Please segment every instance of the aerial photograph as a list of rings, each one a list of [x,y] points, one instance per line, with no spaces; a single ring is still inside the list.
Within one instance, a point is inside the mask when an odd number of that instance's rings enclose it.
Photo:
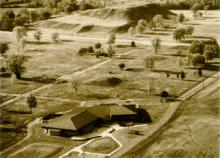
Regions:
[[[0,0],[0,158],[220,158],[220,38],[220,0],[214,0]]]

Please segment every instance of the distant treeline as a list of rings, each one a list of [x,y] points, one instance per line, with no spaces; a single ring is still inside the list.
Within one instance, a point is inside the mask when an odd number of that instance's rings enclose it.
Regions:
[[[216,9],[220,9],[220,1],[218,0],[179,0],[181,1],[173,0],[166,0],[165,2],[161,2],[161,6],[166,8],[168,9],[185,10],[189,9],[196,3],[200,5],[200,9],[202,10],[204,9],[209,10]]]

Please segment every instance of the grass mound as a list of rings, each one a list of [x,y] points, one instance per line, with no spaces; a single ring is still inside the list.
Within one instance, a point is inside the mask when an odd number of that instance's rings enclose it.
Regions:
[[[89,81],[87,84],[93,85],[106,86],[116,86],[122,83],[122,79],[118,77],[112,77],[108,76],[110,77],[103,77],[94,79]]]
[[[141,19],[152,20],[152,19],[155,15],[160,14],[164,17],[162,18],[168,19],[175,15],[175,14],[157,4],[152,3],[144,5],[132,7],[124,8],[106,8],[102,9],[90,10],[83,12],[80,13],[85,16],[97,17],[103,19],[126,19],[127,22],[132,24],[136,24],[139,19]]]
[[[102,30],[103,31],[107,30],[109,32],[120,32],[122,33],[127,31],[130,26],[135,26],[140,19],[145,19],[148,21],[152,20],[155,15],[160,14],[166,19],[172,19],[172,17],[175,17],[175,14],[157,4],[151,3],[143,5],[139,6],[135,6],[122,8],[105,8],[89,10],[79,12],[73,15],[70,15],[49,20],[44,22],[41,26],[50,28],[67,30],[76,32],[77,33],[81,33],[91,31],[98,31]]]

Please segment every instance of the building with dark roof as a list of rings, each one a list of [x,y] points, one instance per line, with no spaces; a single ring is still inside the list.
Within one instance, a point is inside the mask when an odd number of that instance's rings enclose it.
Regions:
[[[47,129],[48,132],[53,135],[60,135],[71,136],[86,133],[92,130],[96,125],[102,121],[103,122],[109,121],[118,122],[133,122],[146,123],[150,123],[152,122],[150,116],[145,109],[141,109],[136,105],[124,105],[126,106],[114,105],[109,106],[101,105],[97,105],[86,109],[81,109],[77,111],[73,111],[63,115],[59,117],[54,118],[48,121],[48,123],[44,124],[42,127]]]

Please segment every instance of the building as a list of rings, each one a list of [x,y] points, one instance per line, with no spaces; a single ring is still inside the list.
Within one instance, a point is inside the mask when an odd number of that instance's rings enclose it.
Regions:
[[[152,123],[150,116],[146,110],[140,108],[136,105],[120,105],[114,104],[112,105],[97,105],[86,109],[82,109],[78,111],[73,111],[63,115],[59,117],[54,118],[48,121],[49,122],[45,124],[41,127],[48,129],[46,131],[52,135],[60,135],[69,136],[78,135],[86,133],[90,131],[97,125],[101,122],[117,122],[121,123],[126,122],[149,123]]]

